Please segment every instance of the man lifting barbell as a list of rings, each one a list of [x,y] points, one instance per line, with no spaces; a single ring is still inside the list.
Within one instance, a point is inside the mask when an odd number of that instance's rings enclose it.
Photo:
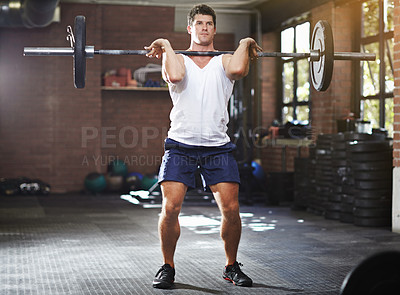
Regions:
[[[76,16],[74,28],[68,27],[67,32],[71,47],[50,48],[24,47],[24,56],[73,56],[74,84],[76,88],[85,88],[86,59],[99,55],[144,55],[161,58],[163,62],[163,77],[168,82],[173,103],[171,114],[171,125],[165,145],[165,152],[159,175],[163,196],[163,205],[159,223],[159,231],[164,264],[157,273],[153,283],[155,288],[168,288],[173,285],[175,274],[174,256],[176,244],[180,234],[178,217],[187,187],[195,185],[193,173],[200,166],[206,183],[211,188],[222,214],[221,235],[224,242],[226,258],[226,266],[223,272],[223,278],[240,286],[252,286],[252,280],[242,272],[236,259],[241,232],[241,222],[239,213],[238,192],[239,177],[235,160],[231,153],[235,148],[226,133],[226,126],[228,119],[226,107],[233,88],[234,81],[247,75],[250,60],[259,57],[271,57],[308,58],[310,63],[310,74],[313,87],[318,91],[326,91],[331,83],[334,60],[374,61],[377,56],[373,53],[347,52],[334,52],[333,35],[328,21],[318,21],[313,29],[310,52],[304,53],[259,52],[260,48],[252,38],[243,39],[235,52],[215,51],[213,44],[215,32],[215,12],[206,5],[195,6],[190,13],[188,31],[191,36],[191,44],[188,50],[174,52],[168,40],[159,38],[144,50],[95,50],[94,46],[86,46],[86,24],[84,16]],[[347,276],[342,286],[341,294],[360,294],[368,290],[385,290],[397,284],[399,273],[394,271],[400,257],[398,253],[384,253],[388,263],[392,262],[388,272],[394,280],[383,280],[381,266],[375,267],[382,256],[376,256],[361,264]],[[370,284],[365,288],[365,276]],[[377,273],[381,276],[374,280]]]
[[[164,264],[157,273],[153,283],[154,288],[170,288],[174,282],[175,272],[174,255],[177,242],[180,235],[180,228],[178,217],[188,187],[195,187],[195,173],[199,167],[206,184],[210,187],[222,215],[221,234],[225,249],[226,263],[223,273],[223,278],[239,286],[252,286],[252,280],[241,271],[237,258],[238,247],[241,234],[241,224],[238,197],[240,179],[237,164],[232,154],[235,147],[226,132],[229,118],[227,107],[235,81],[248,75],[250,59],[256,58],[261,49],[252,38],[241,39],[239,46],[234,53],[215,56],[188,56],[175,53],[167,39],[158,39],[144,49],[149,50],[148,57],[162,58],[162,70],[163,78],[168,84],[173,104],[170,117],[171,125],[165,144],[165,152],[160,169],[158,180],[160,184],[163,197],[162,210],[159,221],[159,233]],[[189,51],[215,51],[213,42],[216,31],[216,15],[212,8],[206,5],[197,5],[189,12],[187,30],[191,37]]]

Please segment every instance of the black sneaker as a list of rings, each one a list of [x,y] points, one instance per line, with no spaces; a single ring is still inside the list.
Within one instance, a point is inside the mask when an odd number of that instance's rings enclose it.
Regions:
[[[164,264],[159,270],[156,274],[154,279],[153,282],[153,287],[155,288],[166,289],[170,288],[173,285],[174,281],[175,273],[175,269],[173,268],[168,264]]]
[[[251,278],[250,278],[241,271],[240,266],[244,266],[240,263],[236,262],[232,265],[230,265],[226,266],[223,272],[223,278],[228,281],[232,282],[234,285],[247,287],[251,287],[253,282],[252,282]]]

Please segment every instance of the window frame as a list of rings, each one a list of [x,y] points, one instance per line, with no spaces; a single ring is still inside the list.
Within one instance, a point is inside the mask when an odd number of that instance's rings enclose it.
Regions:
[[[308,72],[308,79],[309,87],[308,100],[304,101],[299,101],[297,93],[298,83],[298,61],[303,59],[294,57],[292,58],[280,58],[279,63],[279,69],[281,77],[280,82],[280,90],[281,96],[280,103],[278,104],[280,119],[284,125],[287,122],[283,122],[284,118],[284,107],[293,107],[293,121],[298,120],[296,110],[299,107],[304,106],[308,106],[308,124],[310,124],[312,119],[311,88],[311,79],[309,69]],[[284,103],[285,93],[284,84],[284,66],[289,63],[293,63],[293,86],[292,90],[293,100],[288,103]],[[289,23],[289,25],[285,25],[280,28],[279,36],[280,48],[282,52],[282,32],[288,29],[293,28],[293,43],[292,52],[296,52],[296,41],[297,36],[296,31],[296,27],[305,23],[309,23],[309,38],[311,38],[311,22],[309,17]]]
[[[363,0],[360,6],[361,21],[360,24],[360,48],[361,52],[364,52],[364,47],[370,44],[377,43],[379,44],[379,56],[376,57],[380,60],[379,67],[379,91],[374,95],[370,95],[364,96],[363,89],[364,91],[363,78],[364,71],[361,67],[359,93],[360,101],[358,102],[358,106],[360,114],[360,117],[363,117],[362,111],[362,102],[366,100],[379,100],[379,128],[386,128],[385,124],[386,122],[386,99],[394,99],[394,91],[386,92],[385,75],[386,77],[386,66],[385,55],[388,53],[389,62],[392,64],[391,68],[393,73],[393,62],[391,62],[393,52],[393,48],[389,48],[387,41],[394,38],[394,30],[389,31],[385,31],[384,14],[384,0],[375,0],[378,1],[379,26],[379,30],[376,35],[368,36],[363,36],[364,28],[364,20],[363,3],[368,2],[367,0]]]

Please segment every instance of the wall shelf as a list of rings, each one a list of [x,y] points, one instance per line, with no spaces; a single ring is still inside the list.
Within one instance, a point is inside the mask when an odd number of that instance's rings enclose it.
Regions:
[[[120,87],[106,86],[102,86],[101,88],[102,90],[113,91],[168,91],[168,88],[166,87],[144,87],[130,86]]]

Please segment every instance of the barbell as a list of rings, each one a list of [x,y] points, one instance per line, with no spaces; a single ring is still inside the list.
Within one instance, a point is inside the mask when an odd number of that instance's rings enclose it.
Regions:
[[[318,91],[325,91],[329,86],[331,82],[334,64],[334,60],[363,60],[372,61],[376,59],[376,55],[371,53],[351,52],[334,52],[334,46],[332,30],[330,25],[326,20],[321,20],[316,23],[312,33],[310,52],[302,53],[295,52],[291,53],[273,52],[258,52],[258,57],[273,57],[282,58],[284,57],[302,59],[308,58],[310,63],[310,74],[313,86]],[[92,58],[96,55],[144,55],[149,52],[146,50],[109,50],[103,49],[95,50],[94,46],[90,46],[86,45],[86,21],[84,16],[78,15],[75,18],[73,31],[71,26],[67,26],[67,39],[70,43],[70,47],[24,47],[23,56],[73,56],[73,62],[74,84],[76,88],[85,88],[86,64],[86,58]],[[214,56],[224,54],[233,54],[233,51],[175,51],[176,53],[194,56]]]

